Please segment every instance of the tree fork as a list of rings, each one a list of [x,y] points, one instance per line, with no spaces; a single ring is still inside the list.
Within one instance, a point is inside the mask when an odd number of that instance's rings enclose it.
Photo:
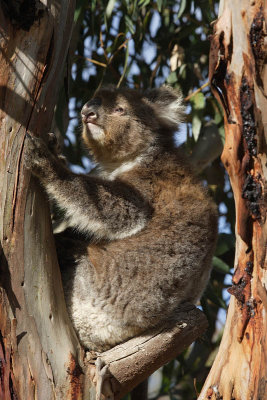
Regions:
[[[267,395],[267,370],[266,349],[267,325],[266,316],[267,304],[266,247],[267,243],[266,202],[266,186],[267,172],[266,168],[267,98],[266,51],[264,47],[264,39],[266,35],[266,2],[259,0],[221,0],[218,20],[214,25],[214,33],[211,40],[210,61],[210,80],[214,94],[223,107],[226,137],[222,160],[228,172],[234,194],[236,209],[236,245],[235,268],[232,287],[227,290],[232,294],[224,333],[220,347],[212,368],[198,400],[218,399],[227,400],[265,399]]]

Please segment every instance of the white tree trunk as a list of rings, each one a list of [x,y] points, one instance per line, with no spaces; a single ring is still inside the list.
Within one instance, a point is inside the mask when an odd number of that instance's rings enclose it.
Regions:
[[[30,173],[23,168],[23,146],[26,132],[35,135],[43,135],[49,131],[61,77],[72,29],[74,9],[74,2],[70,0],[52,1],[47,6],[44,0],[41,9],[37,9],[39,2],[29,2],[25,9],[16,15],[15,11],[20,2],[10,1],[4,9],[0,7],[0,24],[1,28],[0,79],[1,92],[0,105],[0,183],[1,187],[0,208],[1,267],[0,329],[1,333],[0,341],[1,373],[0,398],[5,400],[12,399],[40,399],[47,400],[57,398],[70,399],[79,392],[81,372],[77,363],[79,345],[67,316],[53,239],[47,202],[39,186],[33,179],[29,183]]]
[[[267,269],[266,254],[267,242],[266,203],[266,191],[267,171],[266,167],[267,111],[266,38],[266,2],[262,0],[223,0],[220,5],[219,18],[214,26],[214,34],[211,41],[210,64],[210,79],[214,93],[224,109],[226,140],[222,160],[229,174],[234,194],[236,209],[236,243],[235,272],[233,278],[233,285],[228,291],[233,295],[230,302],[224,334],[216,359],[200,395],[199,400],[217,399],[226,400],[262,400],[267,398],[267,322],[266,318],[267,304]]]

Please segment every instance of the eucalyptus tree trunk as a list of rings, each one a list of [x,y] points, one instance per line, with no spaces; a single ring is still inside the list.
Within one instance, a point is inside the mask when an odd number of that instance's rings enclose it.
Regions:
[[[215,95],[224,109],[226,140],[222,160],[229,174],[234,195],[236,208],[236,245],[235,268],[232,286],[229,290],[231,297],[224,334],[216,359],[200,395],[199,400],[210,399],[231,400],[262,400],[267,398],[267,292],[267,265],[266,260],[267,238],[266,205],[267,159],[266,155],[267,123],[267,80],[266,57],[266,0],[221,0],[218,19],[214,26],[214,33],[211,41],[210,62],[210,81]]]
[[[95,400],[97,386],[99,399],[101,383],[97,378],[94,355],[84,351],[80,345],[67,315],[51,226],[48,202],[38,183],[24,167],[23,160],[24,140],[27,133],[45,138],[50,129],[59,85],[71,35],[75,2],[71,0],[30,0],[0,1],[0,212],[0,400],[69,400]],[[171,360],[206,330],[207,322],[202,312],[189,304],[181,309],[179,322],[142,335],[101,354],[102,361],[109,366],[110,375],[103,386],[103,392],[111,394],[115,400],[120,399],[162,365]]]
[[[49,132],[54,110],[57,92],[68,47],[72,29],[75,2],[71,0],[53,0],[49,2],[36,0],[28,2],[18,1],[1,2],[0,11],[0,132],[0,237],[1,241],[0,254],[1,259],[0,318],[0,399],[6,400],[13,399],[81,399],[81,372],[77,362],[79,345],[67,316],[53,239],[47,202],[39,186],[23,167],[23,147],[26,132],[38,136]]]

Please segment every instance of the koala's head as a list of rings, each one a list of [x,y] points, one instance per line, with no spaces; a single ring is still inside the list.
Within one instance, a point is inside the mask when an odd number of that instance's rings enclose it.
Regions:
[[[177,126],[181,120],[184,109],[182,105],[181,95],[168,87],[148,90],[142,93],[131,89],[117,89],[113,87],[108,87],[99,90],[92,99],[84,105],[81,112],[83,124],[83,139],[98,161],[109,162],[119,162],[132,159],[146,151],[152,146],[159,145],[172,141],[173,132],[177,130]]]

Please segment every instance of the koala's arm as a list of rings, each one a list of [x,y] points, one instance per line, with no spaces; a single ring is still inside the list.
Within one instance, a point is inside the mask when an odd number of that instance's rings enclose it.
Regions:
[[[26,148],[25,157],[26,167],[31,169],[32,173],[39,178],[41,183],[50,197],[55,200],[60,207],[64,210],[69,219],[70,225],[77,228],[85,233],[89,232],[95,234],[98,238],[115,239],[120,239],[136,233],[144,228],[151,215],[152,210],[148,203],[136,189],[122,182],[116,181],[107,181],[97,177],[75,174],[68,170],[48,149],[44,142],[40,139],[27,136],[26,141]]]

